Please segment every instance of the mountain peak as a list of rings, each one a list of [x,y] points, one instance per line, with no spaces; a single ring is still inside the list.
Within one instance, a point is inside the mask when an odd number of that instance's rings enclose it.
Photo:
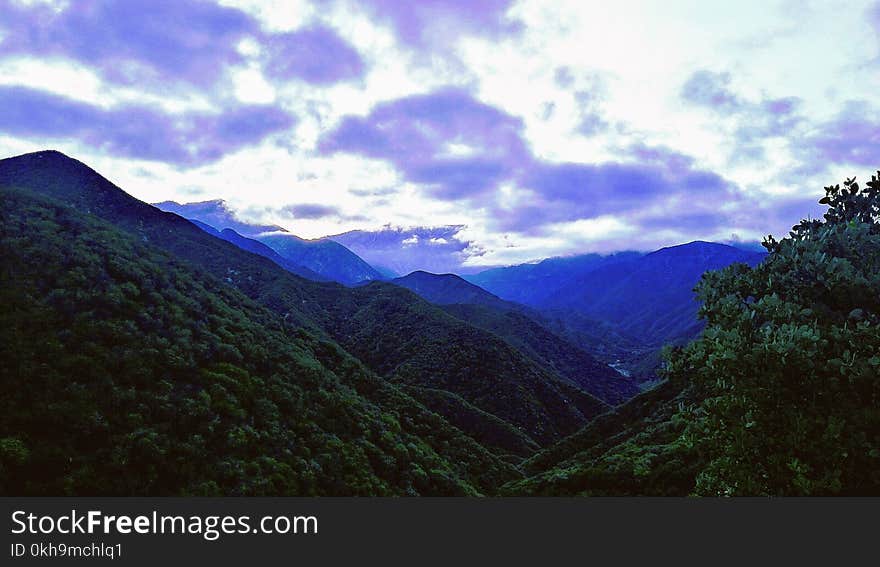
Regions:
[[[394,284],[407,288],[432,303],[444,305],[453,304],[471,304],[488,305],[498,307],[511,307],[509,303],[480,287],[454,274],[435,274],[421,270],[417,270],[405,276],[391,280]]]

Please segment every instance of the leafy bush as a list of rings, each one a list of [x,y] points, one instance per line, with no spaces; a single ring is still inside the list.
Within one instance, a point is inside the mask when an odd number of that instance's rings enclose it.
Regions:
[[[670,356],[669,379],[693,382],[699,402],[688,406],[682,415],[689,421],[681,441],[698,450],[706,462],[696,481],[696,493],[716,495],[794,495],[877,494],[880,488],[880,274],[880,172],[863,188],[853,179],[825,189],[826,195],[820,202],[829,206],[822,220],[802,220],[784,240],[765,239],[769,257],[754,269],[739,265],[705,275],[698,289],[707,326],[701,338]]]

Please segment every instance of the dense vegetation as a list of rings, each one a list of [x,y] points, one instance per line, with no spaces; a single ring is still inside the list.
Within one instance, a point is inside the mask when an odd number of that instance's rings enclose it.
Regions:
[[[531,317],[521,312],[481,305],[465,304],[445,305],[444,310],[456,317],[477,327],[492,332],[543,367],[550,370],[610,405],[616,405],[624,402],[640,392],[637,380],[620,374],[582,349],[552,332]]]
[[[704,276],[698,288],[706,328],[699,339],[669,352],[665,384],[600,418],[580,432],[536,454],[523,465],[530,477],[505,486],[506,493],[547,494],[809,495],[880,494],[880,248],[880,173],[862,188],[852,180],[829,188],[821,202],[829,207],[822,220],[802,220],[784,240],[766,239],[768,258],[755,268],[740,263]]]
[[[3,190],[0,350],[0,493],[11,494],[472,494],[491,491],[514,470],[365,368],[336,346],[285,324],[282,318],[250,301],[232,286],[180,262],[149,245],[63,205],[12,190]]]
[[[589,318],[567,320],[560,312],[540,314],[480,295],[465,282],[419,275],[419,292],[448,299],[463,293],[476,303],[431,304],[397,285],[377,282],[355,288],[306,280],[291,273],[273,253],[236,235],[213,236],[185,220],[137,201],[85,166],[51,151],[0,162],[0,494],[385,494],[783,495],[880,494],[880,332],[880,179],[826,188],[824,220],[804,220],[780,241],[768,236],[764,262],[745,254],[744,262],[704,275],[697,289],[705,330],[694,342],[669,348],[661,385],[620,405],[635,389],[579,347],[604,329]],[[620,258],[600,269],[614,271],[631,262],[662,267],[684,255],[687,266],[727,260],[728,250],[699,245],[636,258]],[[618,347],[638,345],[622,333],[603,343],[610,357]],[[629,267],[621,285],[635,289],[645,274]],[[674,311],[652,329],[679,327],[681,313]]]
[[[766,261],[752,270],[740,265],[705,276],[698,290],[703,305],[701,312],[708,325],[702,337],[671,356],[670,378],[694,382],[699,401],[684,412],[688,425],[681,441],[699,451],[707,461],[697,478],[695,490],[701,494],[829,495],[880,492],[880,259],[880,172],[863,189],[853,180],[827,188],[821,202],[829,207],[822,220],[803,220],[781,241],[768,236],[765,245],[770,254]]]
[[[96,215],[137,238],[151,244],[233,286],[258,303],[280,315],[289,326],[303,328],[325,340],[339,344],[377,373],[400,383],[427,388],[448,389],[484,411],[503,419],[532,439],[546,444],[574,431],[607,408],[605,404],[551,372],[537,366],[498,337],[457,320],[408,291],[389,284],[376,283],[360,288],[348,288],[337,284],[313,282],[295,276],[268,259],[247,252],[230,243],[215,238],[179,216],[162,212],[133,198],[89,168],[57,152],[41,152],[0,161],[0,185],[15,186],[58,199],[79,210]]]

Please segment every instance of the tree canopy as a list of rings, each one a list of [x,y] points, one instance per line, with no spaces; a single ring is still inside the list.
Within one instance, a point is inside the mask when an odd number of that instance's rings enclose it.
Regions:
[[[698,451],[707,461],[696,479],[695,492],[710,495],[814,495],[879,493],[880,485],[880,311],[880,172],[862,187],[853,179],[827,188],[821,202],[829,207],[823,218],[802,220],[784,239],[765,238],[769,257],[754,269],[739,265],[705,275],[697,289],[707,326],[701,338],[671,353],[667,374],[670,380],[691,382],[699,401],[684,408],[687,425],[679,442]]]

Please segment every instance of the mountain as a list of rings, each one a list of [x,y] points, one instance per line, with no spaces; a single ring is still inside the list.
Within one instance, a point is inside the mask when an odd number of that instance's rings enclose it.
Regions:
[[[766,254],[744,250],[721,244],[698,241],[666,248],[627,261],[605,264],[570,280],[552,297],[542,301],[542,308],[574,311],[591,318],[612,323],[617,329],[646,343],[657,345],[684,337],[690,338],[698,332],[702,325],[696,318],[699,305],[693,290],[705,271],[719,269],[738,262],[754,266],[762,261]]]
[[[658,347],[664,343],[693,337],[703,327],[696,317],[698,304],[692,290],[705,271],[719,269],[736,262],[756,265],[766,254],[721,244],[698,241],[663,249],[647,254],[624,252],[608,256],[592,254],[565,258],[555,258],[536,263],[489,270],[465,278],[505,300],[521,302],[540,311],[546,318],[557,322],[553,330],[567,336],[579,344],[596,342],[597,335],[605,334],[602,324],[621,337],[605,347],[610,353],[636,349],[640,358],[644,347]],[[631,345],[622,349],[615,348],[617,343]]]
[[[256,239],[273,249],[281,256],[294,264],[303,266],[327,278],[349,286],[362,282],[385,279],[382,274],[352,252],[340,244],[329,240],[307,240],[285,232],[259,234]]]
[[[694,403],[694,395],[687,387],[667,382],[637,397],[594,420],[578,432],[538,452],[521,464],[527,478],[512,480],[501,489],[502,495],[531,496],[686,496],[693,493],[697,477],[705,464],[705,458],[686,442],[681,442],[685,422],[677,415],[681,407]]]
[[[514,303],[505,301],[494,295],[454,274],[434,274],[423,271],[415,271],[405,276],[391,280],[391,283],[404,287],[416,293],[430,302],[439,305],[462,304],[469,304],[490,306],[510,310],[522,309],[522,307]]]
[[[239,234],[248,237],[252,237],[267,232],[286,232],[284,228],[276,225],[258,225],[239,220],[223,199],[218,199],[199,202],[194,202],[182,204],[174,201],[166,201],[152,204],[158,208],[168,212],[172,212],[191,220],[196,220],[222,231],[227,228],[235,231]]]
[[[283,228],[272,225],[255,225],[238,220],[224,200],[213,200],[204,202],[181,204],[169,200],[154,205],[159,208],[199,222],[221,232],[229,228],[240,236],[258,240],[273,250],[284,259],[289,266],[296,266],[309,270],[300,274],[311,279],[336,281],[348,285],[384,278],[379,272],[345,247],[333,241],[321,239],[315,240],[306,240],[289,233]],[[245,244],[245,249],[259,253],[253,244],[238,239],[237,244]],[[316,279],[310,274],[318,274]]]
[[[183,219],[141,204],[59,156],[40,154],[21,161],[0,161],[0,306],[0,491],[8,495],[378,495],[491,493],[517,474],[512,467],[372,372],[333,343],[288,322],[289,318],[259,304],[227,281],[157,246],[158,235],[170,232],[168,243],[189,235],[187,246],[198,243],[240,259],[246,258],[287,280],[304,282],[267,261],[205,234]],[[88,213],[100,201],[112,210],[119,227]],[[58,199],[28,188],[25,177],[54,182],[41,186]]]
[[[198,220],[190,219],[191,222],[206,232],[233,244],[242,249],[247,251],[268,258],[288,271],[305,278],[315,281],[330,281],[330,280],[303,266],[298,265],[282,257],[270,247],[256,240],[244,237],[231,229],[227,228],[220,231]]]
[[[520,311],[476,304],[454,304],[443,307],[448,313],[479,328],[489,331],[505,340],[509,344],[544,368],[549,369],[578,387],[611,405],[623,403],[639,393],[638,378],[622,374],[565,338],[550,331],[540,318],[534,319]]]
[[[379,281],[355,288],[306,280],[290,273],[271,261],[212,236],[176,214],[163,212],[131,197],[85,165],[56,152],[40,152],[0,161],[0,186],[15,187],[31,195],[52,198],[67,207],[107,223],[145,245],[156,248],[197,271],[219,281],[279,317],[278,325],[310,334],[327,347],[322,351],[332,362],[333,373],[348,375],[353,364],[385,379],[378,382],[360,379],[345,383],[371,399],[412,400],[411,396],[444,412],[442,416],[497,454],[520,454],[568,435],[608,409],[608,405],[551,371],[540,366],[495,335],[457,319],[405,289]],[[497,436],[499,421],[526,441],[513,448],[494,444],[498,440],[512,443],[514,435]],[[474,449],[474,460],[466,459],[460,465],[468,470],[486,465],[485,454]],[[437,390],[447,395],[443,404],[437,403]],[[487,475],[501,474],[490,466]],[[76,298],[75,288],[65,293]]]
[[[610,255],[588,254],[575,256],[550,258],[537,262],[486,270],[475,274],[463,276],[466,280],[506,300],[536,307],[542,306],[571,280],[602,266],[632,260],[643,255],[637,252],[621,252]]]
[[[609,404],[615,405],[623,402],[639,393],[636,380],[622,375],[587,352],[549,330],[543,318],[538,312],[515,303],[505,301],[454,274],[435,275],[420,270],[391,282],[409,289],[434,304],[442,305],[446,312],[477,327],[493,333],[543,367],[551,369],[560,376]]]

